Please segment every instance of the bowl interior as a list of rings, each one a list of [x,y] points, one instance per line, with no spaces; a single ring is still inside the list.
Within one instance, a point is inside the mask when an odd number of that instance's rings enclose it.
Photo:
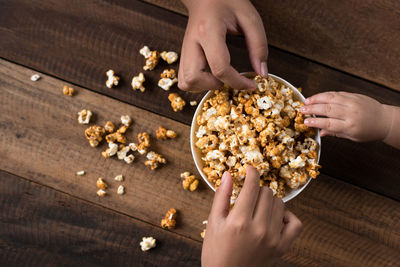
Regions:
[[[203,98],[198,105],[192,120],[191,127],[190,141],[192,154],[195,164],[201,176],[211,189],[215,191],[215,189],[212,183],[208,181],[207,177],[202,170],[204,166],[200,149],[195,146],[196,140],[196,133],[199,126],[197,125],[196,118],[202,111],[202,107],[205,101],[211,97],[214,93],[214,91],[209,91]],[[294,96],[295,99],[304,103],[306,98],[299,92],[297,88],[292,85],[285,80],[273,74],[269,74],[269,76],[282,83],[293,90]],[[283,202],[287,202],[295,197],[308,185],[312,178],[309,176],[307,182],[303,185],[297,188],[288,190],[286,194],[283,198]],[[315,139],[319,146],[317,163],[318,161],[319,163],[321,147],[320,133],[318,128]],[[255,77],[256,73],[252,72],[241,73],[241,75],[251,78]]]

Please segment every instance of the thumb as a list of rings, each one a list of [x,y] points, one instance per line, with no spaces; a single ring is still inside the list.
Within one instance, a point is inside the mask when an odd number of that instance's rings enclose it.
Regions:
[[[263,23],[261,18],[253,6],[252,8],[254,9],[252,13],[237,19],[245,37],[251,63],[253,68],[256,73],[266,78],[268,74],[267,60],[268,56],[268,44],[266,35]]]
[[[232,178],[229,172],[225,172],[222,177],[220,186],[218,188],[215,194],[210,215],[211,218],[222,218],[226,217],[229,213],[230,203],[230,199],[232,192]]]

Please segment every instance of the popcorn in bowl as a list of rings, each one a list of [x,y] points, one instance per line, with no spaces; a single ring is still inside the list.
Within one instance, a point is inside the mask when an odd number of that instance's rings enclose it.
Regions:
[[[243,185],[247,166],[252,165],[260,172],[260,186],[268,186],[276,196],[288,201],[300,192],[312,178],[316,178],[319,173],[319,167],[320,138],[317,129],[307,127],[304,123],[305,116],[300,111],[300,107],[303,106],[304,98],[295,88],[281,78],[271,75],[267,78],[253,75],[249,77],[254,79],[257,84],[257,88],[254,92],[234,90],[226,86],[218,90],[209,92],[200,103],[193,119],[192,126],[191,146],[196,165],[206,182],[215,190],[219,185],[224,171],[229,171],[233,179],[233,200],[237,197]]]

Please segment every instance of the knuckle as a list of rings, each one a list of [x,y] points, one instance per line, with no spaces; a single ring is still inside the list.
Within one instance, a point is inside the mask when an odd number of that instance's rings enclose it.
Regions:
[[[242,219],[235,219],[231,224],[231,226],[234,232],[236,233],[240,233],[245,232],[248,228],[248,222],[246,220]]]
[[[280,241],[278,237],[274,236],[272,236],[268,238],[268,240],[267,245],[269,249],[277,249],[279,244],[279,240]]]
[[[331,104],[327,104],[326,106],[325,104],[325,111],[327,115],[331,114],[332,110],[332,105]]]
[[[228,70],[228,66],[224,64],[217,64],[210,66],[212,70],[212,74],[219,79],[221,79],[225,77]]]
[[[293,220],[293,229],[297,232],[295,233],[299,233],[303,227],[303,225],[301,221],[297,218]]]
[[[209,29],[209,25],[205,19],[201,19],[198,23],[197,28],[199,36],[202,37],[206,36],[207,33]]]

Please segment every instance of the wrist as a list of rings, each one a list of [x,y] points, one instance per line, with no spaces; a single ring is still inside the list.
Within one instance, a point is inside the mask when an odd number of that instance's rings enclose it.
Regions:
[[[391,137],[391,133],[393,129],[394,125],[394,107],[389,105],[383,104],[382,103],[383,115],[384,120],[383,118],[384,125],[383,130],[384,128],[384,133],[382,139],[380,140],[386,143]]]

